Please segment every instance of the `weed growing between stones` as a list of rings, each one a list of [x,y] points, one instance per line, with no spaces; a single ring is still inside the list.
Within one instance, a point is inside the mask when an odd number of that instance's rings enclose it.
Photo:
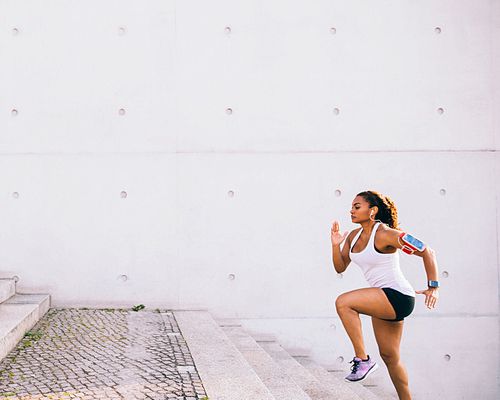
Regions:
[[[34,343],[35,343],[42,338],[43,334],[41,331],[28,331],[24,336],[20,345],[21,349],[25,349],[29,347],[32,347]]]

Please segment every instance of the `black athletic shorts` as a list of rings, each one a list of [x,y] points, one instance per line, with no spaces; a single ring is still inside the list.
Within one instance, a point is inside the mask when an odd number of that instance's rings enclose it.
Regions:
[[[386,321],[401,321],[412,313],[415,303],[415,297],[406,295],[394,289],[390,288],[382,288],[388,298],[396,313],[396,319]]]

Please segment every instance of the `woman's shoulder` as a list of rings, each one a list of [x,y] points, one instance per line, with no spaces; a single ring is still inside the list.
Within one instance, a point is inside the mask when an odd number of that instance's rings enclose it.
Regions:
[[[381,239],[388,238],[388,239],[397,237],[401,234],[401,230],[392,228],[387,225],[383,223],[382,222],[377,230],[377,235],[379,239]]]
[[[352,240],[357,233],[359,233],[362,228],[360,227],[358,228],[356,228],[351,231],[350,232],[348,236],[348,240]]]

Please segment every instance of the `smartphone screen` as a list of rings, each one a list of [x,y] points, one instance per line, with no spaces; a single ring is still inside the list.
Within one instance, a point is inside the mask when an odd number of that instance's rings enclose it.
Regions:
[[[402,239],[412,245],[420,251],[423,251],[425,248],[425,244],[411,235],[409,234],[405,234],[404,238]]]

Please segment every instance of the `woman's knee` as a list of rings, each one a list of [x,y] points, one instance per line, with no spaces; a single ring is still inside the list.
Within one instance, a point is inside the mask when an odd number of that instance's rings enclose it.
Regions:
[[[347,295],[343,294],[339,296],[338,296],[335,303],[336,308],[338,312],[342,312],[345,308],[349,306]]]
[[[398,364],[400,360],[400,356],[398,351],[390,350],[380,350],[380,352],[379,353],[384,362],[387,366],[396,365]]]

